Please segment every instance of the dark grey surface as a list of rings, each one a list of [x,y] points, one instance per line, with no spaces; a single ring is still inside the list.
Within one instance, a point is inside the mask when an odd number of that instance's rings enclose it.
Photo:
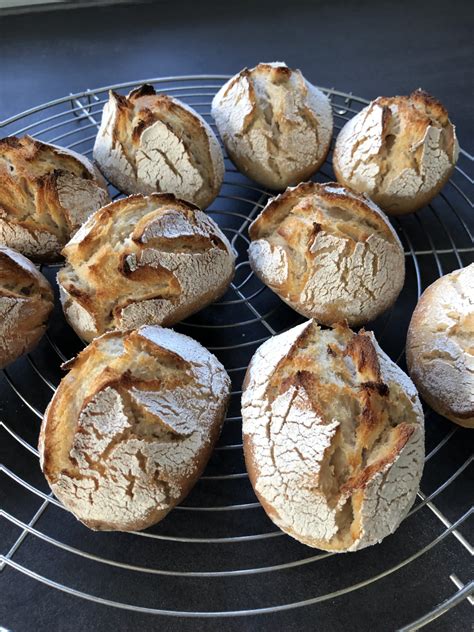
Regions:
[[[1,17],[0,118],[71,92],[129,80],[167,75],[206,73],[233,73],[245,65],[278,59],[301,68],[312,82],[371,98],[381,94],[405,93],[420,85],[444,101],[458,127],[461,145],[472,153],[474,149],[474,131],[472,119],[472,11],[468,2],[419,2],[403,7],[401,3],[359,2],[349,6],[341,2],[285,3],[281,2],[241,3],[235,6],[159,3]],[[395,580],[383,580],[338,599],[286,613],[230,620],[179,620],[124,612],[65,595],[7,568],[0,576],[0,624],[13,631],[152,630],[282,630],[379,631],[394,630],[394,620],[409,623],[457,590],[448,578],[450,569],[468,565],[467,554],[451,536],[432,552],[398,572]],[[412,553],[441,533],[441,525],[426,508],[376,551],[358,553],[347,578],[347,556],[335,559],[327,566],[299,568],[289,573],[250,577],[240,596],[231,579],[208,580],[209,591],[205,602],[219,608],[268,605],[270,598],[259,603],[260,595],[272,593],[277,604],[287,601],[285,594],[318,594],[369,577]],[[144,588],[143,577],[94,566],[28,538],[14,559],[51,577],[72,574],[76,588],[98,594],[119,596],[125,601],[161,605],[165,588],[152,578]],[[128,536],[107,536],[100,553],[115,559],[158,566],[194,568],[193,551],[188,549],[189,559],[183,559],[183,549],[158,549],[164,558],[144,560]],[[429,494],[462,462],[472,445],[468,431],[458,431],[448,460],[444,452],[434,459],[423,488]],[[50,509],[37,527],[97,553],[96,538],[57,509]],[[242,549],[212,548],[215,559],[206,564],[201,551],[198,567],[251,566],[254,561],[272,564],[270,547]],[[18,429],[31,444],[36,441],[37,424],[20,424],[27,411],[5,384],[0,384],[2,418]],[[465,511],[472,479],[464,475],[439,500],[444,512],[453,521]],[[1,460],[46,492],[47,488],[33,458],[25,454],[20,461],[9,462],[15,453],[5,440]],[[431,630],[468,630],[472,609],[466,601],[430,626]],[[32,513],[30,496],[6,482],[0,504],[13,500],[16,516],[28,520]],[[184,583],[175,604],[198,609],[207,606],[197,603],[192,582]],[[428,450],[451,428],[447,422],[437,418],[428,435]],[[285,539],[281,552],[290,559],[307,556],[307,548]],[[245,512],[257,532],[271,530],[263,515]],[[19,531],[0,521],[0,537],[11,542]],[[172,513],[164,526],[174,533],[179,526],[179,516]],[[435,567],[443,569],[443,582],[429,581]],[[226,501],[226,489],[215,489],[216,505]],[[29,370],[21,361],[15,369],[22,377]],[[165,606],[173,607],[173,595],[166,594]],[[237,532],[250,528],[240,520]],[[43,406],[41,393],[30,393]],[[222,517],[223,533],[230,530]],[[242,462],[230,465],[239,471]]]
[[[2,118],[42,102],[84,89],[142,78],[179,74],[208,73],[232,73],[244,66],[277,59],[301,68],[312,82],[370,98],[380,95],[403,94],[420,86],[442,100],[450,112],[466,149],[472,154],[474,150],[472,106],[472,34],[474,24],[472,2],[436,0],[410,3],[364,0],[357,2],[328,1],[296,2],[247,2],[238,3],[212,2],[166,2],[52,12],[39,14],[1,17],[0,57],[2,61],[0,100],[0,114]]]

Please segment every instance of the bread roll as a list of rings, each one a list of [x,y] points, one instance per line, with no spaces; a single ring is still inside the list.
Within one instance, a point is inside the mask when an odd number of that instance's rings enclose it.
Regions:
[[[224,162],[219,144],[210,126],[192,109],[180,101],[167,95],[157,95],[152,85],[144,85],[133,91],[126,97],[110,91],[108,103],[104,107],[101,124],[95,143],[93,155],[103,174],[121,191],[128,194],[136,193],[149,194],[155,192],[172,193],[203,208],[209,206],[218,194],[224,177]]]
[[[195,207],[169,194],[154,194],[147,197],[138,195],[122,199],[103,208],[93,215],[63,250],[67,265],[58,273],[58,283],[65,316],[77,333],[87,341],[109,330],[135,328],[143,324],[171,325],[208,305],[224,294],[233,276],[235,258],[228,240],[213,220]]]
[[[446,110],[441,103],[422,90],[418,90],[407,96],[379,97],[346,123],[337,137],[333,160],[334,171],[339,182],[357,191],[365,193],[387,213],[396,215],[410,213],[427,204],[442,188],[450,177],[458,158],[458,145],[454,126],[450,121]]]
[[[408,332],[406,351],[408,369],[412,378],[425,401],[439,414],[462,426],[470,428],[474,428],[474,263],[463,269],[457,270],[440,278],[427,288],[421,297],[412,316]]]
[[[42,469],[54,494],[78,519],[92,529],[126,531],[144,529],[159,521],[186,497],[205,467],[221,429],[229,393],[230,379],[219,361],[196,341],[167,329],[146,326],[134,331],[109,333],[96,339],[68,364],[69,373],[61,382],[45,413],[41,429],[39,449]]]
[[[100,174],[88,159],[74,152],[25,136],[21,138],[11,137],[0,140],[0,243],[15,249],[35,261],[51,262],[59,259],[61,249],[83,222],[96,210],[110,201],[105,182]]]
[[[47,280],[27,258],[7,247],[0,246],[0,368],[2,368],[22,355],[32,350],[45,332],[48,317],[53,308],[53,291]]]
[[[403,285],[405,272],[404,252],[396,233],[380,211],[369,199],[333,183],[323,184],[306,182],[272,199],[249,228],[250,239],[249,258],[251,266],[259,278],[299,313],[316,319],[319,323],[330,325],[345,320],[352,326],[363,324],[375,318],[394,303]]]
[[[410,380],[380,348],[371,332],[355,333],[342,325],[330,330],[321,330],[312,320],[266,341],[256,352],[247,371],[242,402],[244,454],[250,480],[259,499],[271,520],[289,535],[310,546],[334,552],[354,551],[379,542],[397,528],[414,502],[423,468],[424,454],[424,423],[422,410],[415,388]]]
[[[226,83],[214,97],[211,111],[228,154],[240,171],[264,186],[272,189],[281,190],[307,179],[318,170],[325,160],[331,142],[333,122],[331,105],[326,95],[306,80],[299,70],[291,70],[283,62],[259,63],[255,68],[243,70]]]

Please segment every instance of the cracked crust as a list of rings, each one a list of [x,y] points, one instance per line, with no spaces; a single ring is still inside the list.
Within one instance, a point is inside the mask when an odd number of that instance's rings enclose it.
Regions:
[[[331,105],[326,95],[306,80],[299,70],[291,70],[283,62],[259,63],[255,68],[243,70],[227,82],[214,97],[211,112],[230,158],[242,172],[261,184],[272,189],[281,190],[307,179],[320,168],[326,158],[331,141],[333,124]]]
[[[203,208],[209,206],[218,194],[224,177],[224,161],[219,144],[210,126],[192,109],[178,100],[167,95],[157,94],[152,86],[146,84],[133,91],[126,97],[110,91],[108,103],[104,107],[101,124],[95,143],[93,155],[102,172],[117,188],[128,194],[138,193],[145,194],[156,192],[172,193]]]
[[[272,521],[292,537],[310,546],[334,552],[354,551],[379,542],[396,529],[408,512],[416,497],[424,461],[424,423],[422,409],[414,385],[380,348],[371,332],[354,333],[344,325],[323,331],[311,320],[265,342],[255,353],[247,372],[242,399],[243,439],[245,459],[251,482],[260,501]]]
[[[448,180],[457,161],[459,149],[454,126],[449,120],[447,112],[440,102],[422,90],[418,90],[407,96],[379,97],[346,123],[337,137],[333,160],[333,168],[339,182],[368,195],[387,213],[397,215],[413,212],[428,203],[442,188]]]
[[[467,267],[453,272],[442,277],[429,286],[422,295],[413,314],[408,332],[406,349],[407,363],[410,374],[423,398],[439,414],[464,427],[474,428],[474,263]]]
[[[111,201],[103,177],[88,159],[74,152],[25,136],[21,138],[8,137],[0,141],[0,242],[39,262],[50,262],[60,259],[60,250],[90,214]]]
[[[394,230],[375,204],[365,197],[333,183],[321,184],[310,182],[292,188],[270,200],[259,216],[250,226],[249,233],[252,242],[249,249],[250,264],[257,276],[296,311],[325,325],[330,325],[345,320],[352,326],[358,326],[374,319],[392,305],[402,288],[405,274],[405,259],[401,244]]]
[[[26,257],[4,246],[0,246],[0,368],[4,367],[22,355],[31,351],[39,341],[45,332],[49,315],[53,308],[54,302],[52,288],[47,280]]]
[[[147,324],[171,325],[212,303],[225,293],[233,276],[235,256],[227,239],[214,221],[199,209],[169,194],[154,194],[147,196],[137,195],[122,199],[101,209],[90,218],[63,250],[67,265],[57,274],[63,308],[68,322],[83,339],[90,341],[96,336],[113,329],[127,330]]]
[[[44,415],[39,444],[41,467],[54,494],[78,519],[92,529],[130,531],[144,529],[159,521],[186,497],[205,467],[221,430],[230,390],[230,380],[224,368],[217,359],[196,341],[172,330],[146,326],[134,331],[109,333],[97,338],[67,365],[69,373],[61,382]]]

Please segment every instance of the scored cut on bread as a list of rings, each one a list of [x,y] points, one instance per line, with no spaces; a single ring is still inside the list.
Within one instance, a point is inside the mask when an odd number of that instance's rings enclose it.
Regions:
[[[325,325],[330,325],[345,320],[352,326],[358,326],[374,319],[394,303],[403,286],[405,275],[405,259],[403,249],[397,234],[378,207],[367,198],[335,183],[321,184],[308,181],[292,188],[270,200],[248,229],[250,238],[249,259],[252,268],[259,278],[296,311]]]
[[[278,191],[307,179],[320,168],[326,158],[332,137],[333,121],[330,101],[324,93],[306,80],[300,71],[289,69],[284,62],[259,63],[254,69],[244,69],[233,77],[218,91],[213,100],[211,112],[229,156],[241,172],[264,186]]]
[[[165,94],[157,94],[153,86],[146,84],[124,96],[110,91],[109,100],[104,107],[100,128],[97,135],[93,151],[94,158],[104,175],[121,191],[128,194],[150,194],[154,192],[172,193],[203,208],[209,206],[218,194],[224,177],[224,162],[220,145],[211,128],[203,118],[190,107],[177,99]]]
[[[63,250],[67,265],[58,273],[58,282],[65,316],[77,333],[87,341],[109,330],[135,328],[143,324],[172,325],[216,300],[225,293],[233,277],[235,257],[230,243],[211,217],[192,205],[169,194],[153,194],[149,196],[136,195],[119,200],[100,210],[91,217]]]
[[[29,136],[19,137],[8,137],[0,140],[0,243],[12,248],[38,262],[50,262],[59,260],[62,248],[74,233],[93,212],[111,201],[105,180],[89,159],[73,151],[40,141]]]
[[[125,332],[111,332],[97,338],[65,367],[70,371],[62,380],[45,413],[42,424],[39,445],[41,467],[54,494],[78,519],[92,529],[130,531],[144,529],[161,520],[189,493],[205,467],[220,433],[229,396],[230,380],[224,368],[216,358],[196,341],[172,330],[154,326],[144,326],[137,330]]]
[[[247,371],[242,399],[243,437],[245,459],[251,483],[263,507],[272,521],[288,534],[307,545],[334,552],[354,551],[379,542],[397,528],[415,500],[424,463],[424,422],[422,409],[414,385],[395,363],[381,350],[372,333],[362,331],[357,334],[342,325],[323,330],[313,321],[308,321],[268,340],[256,351]]]
[[[15,251],[4,246],[0,246],[0,368],[4,367],[22,355],[32,350],[46,331],[47,322],[54,305],[53,291],[48,281],[27,258]]]
[[[449,119],[448,113],[442,104],[433,97],[422,90],[416,90],[408,96],[379,97],[346,123],[337,137],[333,157],[333,168],[339,182],[360,192],[365,193],[387,213],[396,215],[414,212],[429,202],[442,188],[448,180],[458,159],[459,149],[454,126]]]

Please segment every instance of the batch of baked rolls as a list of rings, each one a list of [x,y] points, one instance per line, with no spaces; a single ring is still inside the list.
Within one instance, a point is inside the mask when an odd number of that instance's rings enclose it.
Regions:
[[[266,513],[280,529],[309,546],[336,552],[353,551],[379,542],[396,529],[414,503],[424,463],[424,418],[418,392],[434,410],[461,426],[474,427],[474,264],[442,277],[424,292],[411,318],[406,349],[409,378],[381,349],[372,333],[358,328],[375,319],[395,302],[404,284],[405,260],[402,245],[387,216],[413,212],[429,202],[448,181],[459,155],[455,130],[442,103],[419,89],[408,96],[379,97],[346,123],[336,138],[332,164],[338,181],[322,184],[309,181],[326,159],[333,135],[332,107],[326,95],[300,73],[277,61],[242,70],[216,92],[211,112],[227,154],[242,174],[276,193],[249,227],[249,262],[256,276],[290,307],[310,320],[268,340],[256,350],[247,371],[242,394],[243,443],[248,476]],[[168,328],[223,296],[233,278],[236,256],[226,236],[205,210],[219,194],[225,172],[221,145],[208,123],[190,107],[145,85],[125,96],[111,91],[93,149],[93,160],[27,136],[0,140],[0,367],[30,351],[44,333],[53,304],[52,288],[33,263],[65,262],[56,275],[66,321],[88,345],[63,367],[67,370],[44,415],[39,442],[41,466],[54,495],[84,524],[95,530],[141,530],[156,523],[185,498],[205,468],[221,431],[230,392],[230,379],[223,365],[200,343]],[[110,201],[105,178],[128,197]]]

